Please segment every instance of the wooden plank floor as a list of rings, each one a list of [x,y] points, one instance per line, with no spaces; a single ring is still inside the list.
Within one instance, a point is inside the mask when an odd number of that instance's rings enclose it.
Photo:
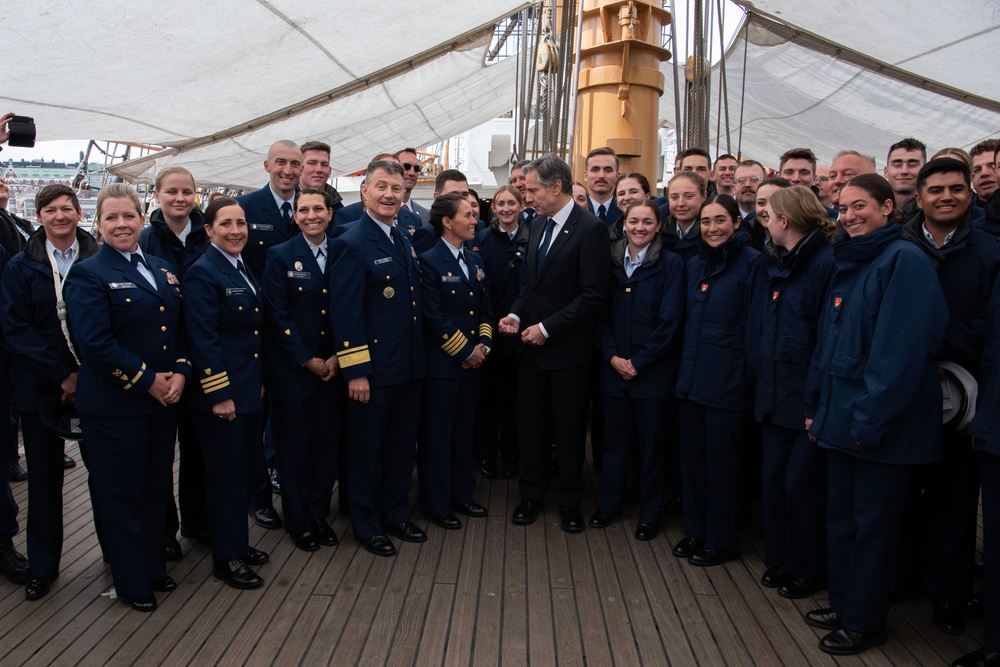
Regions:
[[[822,633],[803,624],[800,614],[825,603],[825,592],[815,600],[787,601],[758,584],[762,566],[759,518],[745,530],[742,560],[709,570],[693,567],[670,556],[671,546],[682,537],[678,518],[671,521],[658,539],[644,544],[631,537],[637,514],[630,507],[623,521],[606,530],[569,535],[560,530],[554,503],[533,526],[515,527],[507,519],[518,499],[516,480],[479,480],[476,495],[491,510],[488,519],[465,520],[462,531],[445,531],[431,526],[415,512],[415,521],[430,533],[426,544],[400,544],[396,558],[378,558],[361,549],[350,534],[347,516],[335,513],[333,523],[344,544],[311,554],[296,550],[283,532],[251,528],[251,543],[271,553],[271,563],[258,568],[267,585],[256,591],[238,592],[211,578],[210,550],[183,538],[184,559],[169,566],[180,587],[172,594],[156,594],[161,605],[153,614],[140,614],[104,595],[112,585],[93,532],[85,469],[80,465],[67,473],[65,485],[65,541],[61,575],[46,598],[36,603],[25,602],[22,588],[0,581],[0,665],[208,665],[646,665],[942,665],[982,645],[982,623],[970,620],[968,633],[954,638],[940,633],[930,621],[930,603],[925,599],[894,606],[889,617],[890,642],[861,656],[834,660],[816,648]],[[598,474],[586,469],[584,513],[593,512]],[[23,526],[27,484],[13,484]],[[14,541],[24,552],[23,531]],[[75,442],[66,449],[79,460]]]

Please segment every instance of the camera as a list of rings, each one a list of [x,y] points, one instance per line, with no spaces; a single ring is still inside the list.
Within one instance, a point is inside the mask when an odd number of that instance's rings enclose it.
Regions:
[[[35,143],[36,133],[36,128],[33,118],[25,116],[14,116],[8,123],[8,129],[9,133],[8,146],[17,147],[33,148]]]

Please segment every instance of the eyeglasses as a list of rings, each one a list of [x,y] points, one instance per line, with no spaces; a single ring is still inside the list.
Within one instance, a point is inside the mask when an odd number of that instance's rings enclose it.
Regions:
[[[740,177],[735,179],[736,184],[742,185],[748,182],[752,184],[757,184],[761,182],[763,178],[756,176],[750,177]]]
[[[820,176],[816,179],[820,182],[827,182],[830,180],[828,176]]]
[[[417,174],[421,173],[422,169],[421,165],[417,164],[413,164],[404,162],[401,165],[405,171],[413,171]]]

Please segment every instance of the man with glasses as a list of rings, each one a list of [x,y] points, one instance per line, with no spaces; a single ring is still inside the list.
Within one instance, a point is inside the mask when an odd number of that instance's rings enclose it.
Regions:
[[[416,185],[422,169],[419,159],[414,148],[404,148],[396,154],[404,170],[404,197],[401,208],[411,212],[419,217],[424,226],[429,225],[429,210],[419,204],[411,198],[412,192]]]

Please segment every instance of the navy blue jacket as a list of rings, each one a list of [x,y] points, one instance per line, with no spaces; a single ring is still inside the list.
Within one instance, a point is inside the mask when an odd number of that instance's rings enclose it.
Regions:
[[[479,232],[473,242],[472,250],[480,255],[484,263],[491,300],[491,310],[496,318],[501,318],[509,312],[520,291],[524,281],[523,265],[528,239],[528,225],[521,223],[518,228],[513,241],[503,230],[496,226],[492,226]],[[493,343],[492,352],[515,352],[521,340],[516,336],[497,336]]]
[[[832,247],[822,232],[816,230],[797,244],[791,251],[783,252],[769,243],[763,255],[766,278],[755,292],[748,324],[748,360],[755,389],[755,416],[759,422],[768,414],[775,425],[797,430],[804,430],[804,393],[811,360],[817,341],[817,331],[822,305],[835,270],[835,263]]]
[[[993,196],[985,203],[983,214],[978,226],[985,232],[996,238],[1000,238],[1000,196]],[[975,219],[972,225],[976,226]]]
[[[360,219],[365,212],[363,204],[359,201],[336,210],[334,217],[327,229],[327,234],[332,236],[334,228],[354,222]],[[400,227],[412,237],[417,230],[425,227],[430,230],[430,225],[424,223],[419,216],[405,208],[401,207],[397,216]]]
[[[763,265],[760,253],[746,246],[743,238],[735,236],[719,248],[711,248],[701,240],[698,255],[690,259],[686,266],[687,275],[686,322],[683,334],[683,344],[677,386],[677,396],[710,407],[731,410],[750,410],[749,385],[746,364],[746,343],[747,317],[753,294],[763,279]]]
[[[603,360],[600,386],[602,394],[621,397],[628,393],[629,397],[648,399],[667,399],[673,397],[677,379],[681,336],[686,294],[685,266],[680,257],[665,249],[661,238],[657,237],[651,243],[642,264],[628,278],[623,263],[628,241],[623,238],[611,247],[611,262],[610,301],[597,327],[596,339]],[[609,364],[613,355],[630,360],[637,373],[633,380],[624,380]]]
[[[24,251],[11,259],[0,281],[0,316],[5,342],[11,354],[11,365],[14,381],[12,396],[14,411],[37,411],[41,399],[60,392],[60,384],[69,374],[77,371],[78,367],[68,346],[58,318],[52,269],[46,253],[44,228],[39,228],[30,237]],[[78,228],[79,261],[97,253],[99,246],[89,234]]]
[[[271,190],[269,184],[256,191],[235,198],[244,211],[248,225],[248,239],[241,256],[255,280],[259,283],[262,278],[265,266],[267,252],[271,247],[283,243],[299,232],[292,220],[285,222]]]
[[[366,375],[371,387],[402,385],[424,377],[426,370],[421,311],[421,286],[417,258],[408,239],[401,234],[404,251],[401,255],[389,237],[374,219],[367,214],[331,242],[330,314],[334,340],[342,376],[346,381]]]
[[[903,234],[917,243],[927,254],[936,268],[949,312],[948,328],[942,346],[934,359],[957,362],[975,375],[987,333],[987,310],[994,281],[1000,266],[1000,242],[984,231],[973,226],[971,210],[956,229],[951,242],[939,249],[926,239],[923,231],[924,215],[921,210],[903,226]]]
[[[815,416],[810,431],[823,447],[839,450],[861,459],[888,464],[919,464],[935,462],[941,457],[942,401],[940,382],[932,361],[943,340],[947,325],[947,305],[930,261],[917,245],[902,237],[902,227],[890,224],[858,238],[845,237],[835,244],[836,271],[821,317],[819,340],[807,383],[806,410],[808,417],[815,405]]]
[[[615,222],[622,218],[624,212],[619,209],[617,205],[617,197],[613,197],[605,204],[606,208],[606,213],[603,222],[610,227]],[[598,209],[593,207],[593,202],[588,196],[588,210],[597,217],[598,215]]]
[[[0,397],[7,397],[6,399],[0,398],[0,400],[9,400],[10,393],[12,388],[12,382],[10,364],[10,356],[5,345],[2,341],[2,335],[0,335]],[[0,244],[0,280],[2,280],[2,275],[8,263],[10,258],[2,244]]]
[[[699,223],[696,219],[682,238],[677,236],[678,225],[675,219],[669,215],[663,219],[662,234],[666,249],[678,255],[687,264],[691,258],[698,254],[701,239]]]
[[[312,358],[329,359],[334,353],[333,338],[329,322],[330,242],[325,239],[324,250],[327,260],[326,271],[321,271],[314,255],[305,238],[301,234],[269,250],[262,287],[264,295],[269,348],[264,358],[265,374],[310,383],[323,381],[302,366]]]
[[[209,243],[201,211],[196,208],[190,213],[191,229],[183,244],[169,227],[163,217],[162,209],[158,209],[150,215],[149,225],[140,232],[139,246],[145,255],[151,255],[167,261],[177,276],[182,280],[188,268],[203,254]]]
[[[975,448],[1000,457],[1000,274],[994,282],[987,311],[988,329],[980,366],[980,374],[976,414],[969,428],[969,433],[975,437]]]
[[[105,244],[97,254],[74,265],[65,282],[64,294],[72,339],[81,359],[75,405],[84,414],[113,417],[147,415],[163,408],[148,392],[158,372],[173,372],[189,376],[191,371],[182,329],[182,299],[179,280],[167,262],[152,255],[145,257],[156,283],[155,290],[122,253]]]
[[[191,385],[184,390],[191,395],[191,408],[200,412],[211,412],[212,406],[230,399],[234,401],[237,413],[258,413],[262,411],[261,390],[262,383],[261,342],[263,323],[263,301],[261,287],[255,283],[256,295],[247,285],[246,281],[221,250],[211,245],[202,256],[190,267],[182,283],[185,303],[184,320],[193,372]]]
[[[456,258],[444,240],[439,238],[437,244],[430,250],[420,255],[420,270],[422,278],[422,305],[427,361],[427,373],[429,377],[461,379],[475,373],[474,369],[464,369],[460,366],[473,352],[478,343],[492,348],[494,319],[490,304],[487,276],[482,258],[465,248],[464,255],[469,274],[466,278]]]
[[[764,225],[758,220],[755,211],[743,219],[737,233],[741,235],[745,238],[747,245],[759,251],[763,251],[768,239]]]

